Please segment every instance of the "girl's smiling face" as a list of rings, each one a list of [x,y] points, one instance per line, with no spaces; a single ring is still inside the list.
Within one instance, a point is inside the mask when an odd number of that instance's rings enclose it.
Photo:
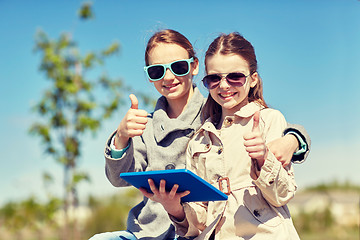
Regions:
[[[226,55],[218,53],[206,59],[206,70],[208,75],[213,74],[221,74],[223,77],[219,85],[215,88],[209,90],[211,96],[222,108],[222,115],[225,116],[232,115],[242,107],[248,104],[248,95],[250,88],[255,87],[258,81],[258,76],[257,72],[253,73],[253,74],[246,78],[246,81],[244,85],[240,87],[236,87],[231,85],[226,81],[225,76],[229,73],[238,72],[242,73],[246,76],[250,74],[250,71],[248,63],[245,59],[240,56],[236,54],[228,54]]]
[[[191,96],[193,92],[192,85],[192,79],[194,74],[195,76],[198,72],[198,62],[197,58],[193,63],[190,64],[190,70],[188,74],[180,77],[175,75],[167,68],[164,78],[158,81],[153,82],[155,87],[159,93],[165,97],[170,101],[184,100],[186,102]],[[160,64],[165,64],[173,62],[179,60],[188,59],[189,55],[187,51],[182,47],[176,44],[159,43],[150,51],[149,56],[149,65]]]

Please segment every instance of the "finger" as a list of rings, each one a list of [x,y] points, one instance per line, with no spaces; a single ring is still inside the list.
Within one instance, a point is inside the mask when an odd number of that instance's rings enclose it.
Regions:
[[[127,129],[130,130],[144,130],[146,128],[146,124],[142,123],[133,122],[129,122],[128,124],[127,122]]]
[[[264,152],[266,151],[264,147],[260,146],[249,146],[245,148],[248,153],[260,152]]]
[[[131,113],[127,114],[129,115],[127,120],[129,121],[127,122],[133,122],[142,124],[146,124],[148,120],[147,116],[147,112],[143,110],[134,110],[130,109]]]
[[[245,147],[257,145],[263,144],[262,139],[259,139],[258,135],[255,134],[251,132],[252,133],[249,133],[245,135],[244,136],[244,145]]]
[[[186,190],[186,191],[179,193],[180,194],[180,198],[184,197],[190,194],[190,191]]]
[[[131,101],[131,109],[138,109],[138,101],[137,97],[133,94],[130,94],[129,97]]]
[[[169,194],[170,199],[171,198],[175,198],[174,197],[176,194],[179,187],[179,185],[178,184],[174,184],[174,185],[171,190]]]
[[[160,194],[165,194],[166,192],[165,185],[166,187],[166,181],[162,179],[161,181],[160,179],[159,190]]]
[[[245,134],[244,135],[243,137],[245,141],[244,144],[247,140],[248,141],[255,138],[256,136],[253,132],[249,132]]]
[[[249,136],[249,138],[244,138],[244,146],[247,147],[258,147],[265,148],[266,146],[265,147],[265,142],[262,137],[257,134],[253,134],[253,136]]]
[[[257,159],[263,158],[264,154],[263,152],[249,152],[248,154],[250,158],[258,160]]]
[[[151,190],[154,194],[158,194],[158,190],[154,183],[155,182],[151,179],[148,179],[149,186]]]
[[[142,136],[142,135],[144,131],[145,130],[132,130],[128,131],[127,137],[128,136],[130,138],[137,136]]]
[[[260,113],[258,110],[253,116],[253,126],[252,131],[255,132],[260,132],[259,124],[260,118]]]
[[[149,115],[147,111],[140,109],[134,109],[134,115],[138,117],[140,117],[144,119],[144,118],[147,119],[148,115]]]

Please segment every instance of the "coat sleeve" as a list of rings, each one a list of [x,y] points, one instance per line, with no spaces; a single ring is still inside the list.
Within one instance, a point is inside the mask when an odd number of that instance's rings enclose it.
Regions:
[[[280,207],[286,205],[294,196],[297,189],[292,165],[290,164],[284,169],[281,164],[271,152],[269,152],[269,155],[261,169],[259,177],[254,181],[257,187],[261,190],[262,194],[267,201],[271,204],[276,207]]]
[[[108,179],[113,186],[117,187],[130,186],[127,182],[120,177],[120,173],[127,172],[134,172],[143,171],[146,169],[147,165],[146,151],[146,147],[143,141],[142,137],[137,137],[131,138],[129,143],[129,147],[126,151],[121,158],[116,159],[111,157],[111,150],[110,145],[112,137],[117,133],[115,131],[109,138],[106,144],[104,153],[105,157],[105,172]]]
[[[291,164],[284,168],[274,155],[269,151],[268,156],[263,165],[259,173],[257,173],[258,178],[254,181],[257,186],[261,191],[265,199],[271,204],[276,207],[282,206],[288,203],[294,196],[297,188],[294,175],[293,169]],[[266,141],[271,141],[281,136],[283,130],[287,125],[286,121],[282,114],[279,111],[273,110],[266,113],[264,117],[264,136],[266,139]]]
[[[195,237],[199,235],[206,227],[205,222],[206,224],[207,203],[195,202],[187,202],[189,203],[184,203],[182,204],[184,208],[185,215],[185,219],[184,220],[180,222],[175,220],[171,215],[170,218],[175,226],[177,234],[183,237]]]

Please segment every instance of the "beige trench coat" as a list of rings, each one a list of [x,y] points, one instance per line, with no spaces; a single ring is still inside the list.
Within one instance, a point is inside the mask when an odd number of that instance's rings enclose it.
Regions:
[[[230,117],[226,117],[220,131],[209,121],[206,121],[189,143],[187,151],[187,168],[193,171],[219,189],[222,187],[224,192],[229,191],[228,201],[202,202],[183,203],[186,219],[182,222],[177,222],[172,219],[180,236],[199,236],[195,239],[208,239],[215,229],[215,239],[287,239],[300,239],[294,227],[286,204],[293,198],[296,190],[296,185],[292,166],[290,164],[285,170],[271,152],[259,172],[252,166],[252,162],[245,149],[243,135],[252,130],[253,122],[252,115],[260,109],[260,127],[267,142],[280,138],[287,124],[284,117],[279,111],[269,108],[263,109],[255,103],[250,103]],[[249,174],[255,174],[259,177],[255,181]]]

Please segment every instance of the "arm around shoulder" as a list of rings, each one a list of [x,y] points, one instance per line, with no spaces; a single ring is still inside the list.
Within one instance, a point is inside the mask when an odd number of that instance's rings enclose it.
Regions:
[[[295,163],[301,163],[305,161],[310,151],[311,145],[311,141],[310,137],[304,127],[300,125],[296,124],[288,124],[287,128],[284,131],[284,135],[289,134],[290,134],[294,135],[297,139],[299,143],[299,150],[296,152],[294,154],[291,161]]]

